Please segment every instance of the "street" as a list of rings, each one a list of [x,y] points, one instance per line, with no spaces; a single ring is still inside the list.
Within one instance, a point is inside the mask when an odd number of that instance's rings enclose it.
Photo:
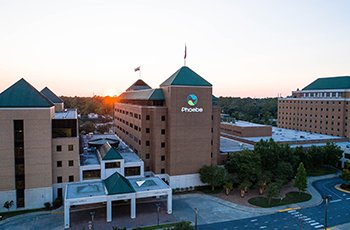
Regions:
[[[325,202],[315,207],[300,209],[295,209],[282,212],[278,212],[273,214],[256,217],[232,221],[203,225],[198,226],[200,230],[217,229],[271,229],[275,230],[282,229],[323,229],[325,221]],[[350,222],[350,194],[344,193],[335,189],[334,186],[342,182],[341,178],[334,178],[332,179],[328,179],[317,181],[313,184],[320,193],[322,195],[331,195],[333,199],[329,201],[328,209],[328,227],[339,225]]]

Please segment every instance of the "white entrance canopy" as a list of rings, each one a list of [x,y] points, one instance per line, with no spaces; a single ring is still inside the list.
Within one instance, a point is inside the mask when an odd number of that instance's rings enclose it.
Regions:
[[[144,177],[129,179],[129,180],[118,173],[115,173],[104,180],[89,182],[80,182],[67,184],[64,199],[64,220],[65,228],[70,228],[70,207],[73,205],[81,205],[106,202],[107,222],[112,222],[112,201],[123,200],[130,200],[131,206],[131,218],[136,218],[136,199],[139,198],[167,196],[167,213],[172,214],[172,189],[163,181],[157,177]]]

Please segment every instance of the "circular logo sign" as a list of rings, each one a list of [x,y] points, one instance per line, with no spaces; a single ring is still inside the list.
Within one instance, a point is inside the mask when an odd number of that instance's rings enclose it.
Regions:
[[[195,94],[191,94],[187,96],[187,101],[188,105],[193,106],[195,106],[197,104],[198,100],[197,96]]]

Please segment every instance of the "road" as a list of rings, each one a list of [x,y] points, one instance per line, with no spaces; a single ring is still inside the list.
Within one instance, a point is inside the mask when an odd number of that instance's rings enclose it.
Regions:
[[[197,226],[201,230],[218,229],[243,229],[247,230],[256,229],[270,229],[274,230],[289,229],[324,229],[325,217],[325,204],[323,203],[315,207],[300,209],[296,209],[252,218],[217,223]],[[334,178],[332,179],[328,179],[317,181],[313,183],[314,187],[319,191],[321,195],[331,195],[333,199],[329,202],[328,217],[328,227],[339,225],[350,222],[350,194],[344,193],[335,189],[334,186],[343,182],[340,178]]]

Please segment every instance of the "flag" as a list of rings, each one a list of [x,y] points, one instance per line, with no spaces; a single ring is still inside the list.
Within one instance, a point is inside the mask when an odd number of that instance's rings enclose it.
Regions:
[[[184,55],[184,59],[186,59],[187,55],[187,47],[185,43],[185,50]]]
[[[134,69],[135,72],[140,71],[140,66],[139,66]]]

